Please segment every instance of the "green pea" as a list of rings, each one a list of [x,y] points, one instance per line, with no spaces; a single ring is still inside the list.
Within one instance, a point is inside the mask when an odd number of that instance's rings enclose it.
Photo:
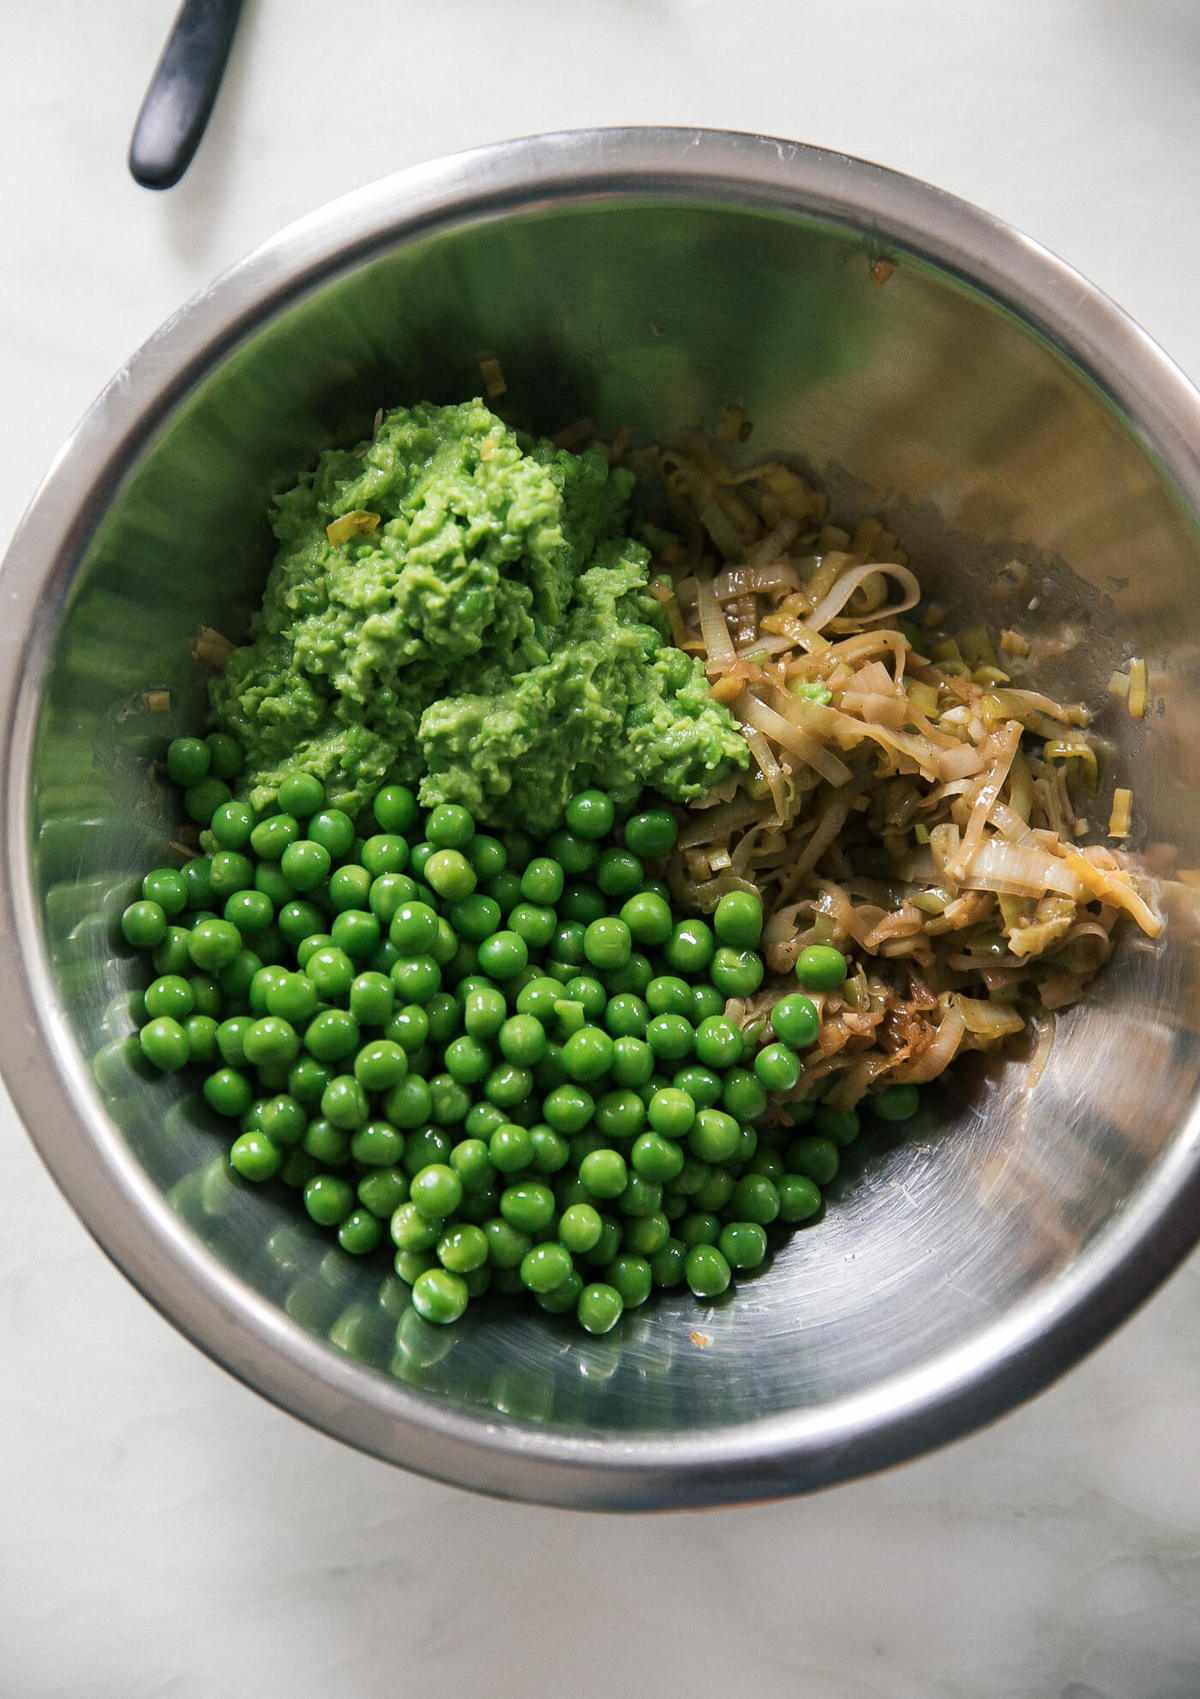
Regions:
[[[496,838],[487,834],[476,832],[464,848],[464,852],[474,871],[479,882],[486,883],[504,872],[510,861],[519,860],[507,852],[504,845]],[[521,861],[529,859],[527,855],[520,857]]]
[[[723,1016],[727,1000],[713,985],[703,982],[693,986],[693,1011],[690,1017],[698,1027],[704,1020]]]
[[[400,1044],[410,1057],[425,1044],[429,1036],[429,1021],[426,1009],[418,1005],[406,1005],[395,1012],[386,1024],[384,1036]]]
[[[602,1028],[586,1025],[571,1034],[562,1047],[562,1063],[571,1079],[587,1083],[597,1080],[607,1071],[612,1062],[614,1047],[612,1038]]]
[[[743,1034],[735,1023],[721,1015],[705,1017],[696,1029],[695,1048],[697,1059],[705,1066],[725,1072],[737,1065],[742,1058],[744,1047]]]
[[[494,1268],[516,1270],[531,1247],[532,1241],[529,1234],[502,1217],[494,1217],[482,1223],[483,1230],[488,1240],[489,1260]]]
[[[141,1029],[139,1036],[141,1051],[148,1061],[162,1071],[174,1072],[184,1067],[190,1059],[190,1047],[187,1034],[180,1022],[169,1015],[161,1015],[148,1021]]]
[[[440,1238],[436,1247],[436,1255],[444,1268],[461,1275],[470,1273],[486,1264],[488,1256],[488,1244],[486,1236],[480,1227],[469,1224],[450,1227]]]
[[[666,1245],[671,1236],[670,1222],[665,1214],[661,1210],[643,1216],[627,1217],[622,1232],[622,1253],[647,1258],[651,1257]]]
[[[453,903],[449,911],[449,921],[459,936],[475,943],[480,943],[500,927],[502,917],[499,904],[492,898],[479,891]]]
[[[365,1092],[387,1092],[406,1077],[408,1068],[407,1056],[402,1047],[392,1041],[380,1039],[363,1046],[356,1055],[353,1066],[354,1076]]]
[[[588,1333],[594,1335],[604,1335],[615,1327],[623,1312],[624,1304],[620,1294],[614,1287],[606,1283],[593,1283],[584,1287],[577,1302],[576,1313],[580,1326]]]
[[[361,1204],[382,1221],[388,1221],[399,1207],[408,1200],[409,1178],[396,1166],[386,1168],[375,1168],[363,1175],[357,1186],[357,1195]]]
[[[209,1015],[193,1014],[182,1023],[188,1041],[189,1059],[192,1063],[206,1064],[214,1060],[219,1053],[216,1041],[217,1021]]]
[[[729,1208],[735,1219],[756,1222],[766,1227],[777,1218],[780,1210],[780,1196],[777,1188],[765,1175],[751,1174],[743,1176],[737,1183],[730,1200]]]
[[[326,1119],[350,1132],[366,1124],[371,1116],[371,1109],[367,1103],[367,1095],[354,1074],[338,1074],[321,1093],[321,1113]]]
[[[694,1294],[701,1297],[714,1297],[726,1291],[731,1283],[732,1273],[728,1260],[714,1244],[697,1244],[688,1251],[685,1267],[685,1277],[688,1285]]]
[[[640,890],[644,876],[644,869],[640,858],[629,850],[612,847],[602,852],[595,872],[596,884],[603,894],[611,898],[626,898]]]
[[[450,1159],[454,1146],[453,1138],[445,1129],[431,1124],[426,1124],[406,1134],[403,1167],[411,1179],[427,1167],[452,1165]]]
[[[475,823],[468,810],[459,805],[442,803],[435,806],[428,815],[426,822],[426,839],[439,848],[462,849],[475,834]]]
[[[446,1047],[444,1054],[444,1067],[454,1081],[462,1085],[474,1085],[483,1079],[492,1068],[492,1055],[485,1043],[467,1033],[452,1040]]]
[[[214,813],[230,800],[232,794],[229,786],[221,779],[211,775],[184,790],[183,799],[184,811],[193,822],[208,827]]]
[[[803,1175],[788,1173],[784,1178],[777,1189],[779,1203],[778,1218],[788,1224],[795,1224],[811,1218],[819,1212],[821,1205],[821,1192],[811,1178]]]
[[[401,784],[384,786],[375,796],[372,806],[374,817],[383,832],[406,834],[417,820],[419,811],[416,799],[411,790]]]
[[[354,1161],[365,1167],[390,1167],[398,1164],[404,1153],[405,1138],[402,1132],[385,1120],[372,1120],[354,1130],[350,1148],[350,1153]]]
[[[610,1067],[612,1076],[618,1086],[637,1088],[647,1084],[654,1072],[654,1054],[644,1040],[637,1037],[624,1035],[614,1040]]]
[[[451,1215],[462,1201],[463,1191],[461,1180],[452,1167],[444,1163],[432,1163],[423,1168],[413,1177],[410,1187],[410,1201],[419,1213],[428,1220],[441,1220]]]
[[[389,1228],[391,1237],[398,1250],[408,1252],[432,1251],[441,1235],[442,1227],[438,1219],[427,1216],[418,1209],[415,1202],[410,1199],[399,1205],[391,1217]]]
[[[276,799],[279,809],[300,818],[307,818],[324,807],[326,799],[324,784],[312,774],[301,771],[286,775],[278,787]]]
[[[544,1123],[536,1123],[528,1129],[532,1148],[532,1166],[537,1173],[554,1174],[560,1172],[570,1160],[570,1150],[568,1141]]]
[[[845,980],[848,972],[848,966],[845,956],[833,947],[824,945],[809,945],[802,949],[797,959],[795,968],[796,978],[805,989],[821,991],[837,989]]]
[[[920,1106],[920,1092],[916,1085],[899,1083],[885,1087],[867,1099],[867,1107],[879,1118],[888,1121],[902,1121],[912,1118]]]
[[[575,1273],[570,1251],[560,1243],[550,1241],[535,1245],[527,1252],[520,1265],[520,1276],[523,1284],[535,1293],[546,1294],[554,1291]]]
[[[515,931],[501,930],[479,944],[479,963],[481,970],[491,978],[504,981],[511,979],[523,971],[528,964],[528,949],[524,940]]]
[[[217,778],[228,781],[240,777],[244,767],[244,756],[237,739],[226,733],[215,732],[207,735],[204,741],[210,754],[210,770]]]
[[[711,1163],[728,1161],[739,1146],[740,1126],[730,1115],[715,1109],[701,1109],[688,1135],[689,1150],[702,1161]]]
[[[447,1325],[459,1319],[468,1306],[470,1294],[468,1285],[462,1276],[444,1268],[430,1268],[418,1275],[412,1286],[412,1306],[425,1320],[440,1325]]]
[[[677,836],[677,827],[673,816],[664,810],[649,810],[632,815],[625,823],[623,836],[627,847],[638,856],[657,857],[667,854],[674,846]]]
[[[178,974],[190,977],[194,968],[189,949],[190,932],[186,928],[165,923],[161,940],[152,950],[151,960],[156,974]]]
[[[197,922],[188,937],[188,952],[195,966],[206,972],[215,972],[232,962],[242,946],[242,939],[236,927],[225,920],[214,918]]]
[[[441,970],[432,955],[405,957],[392,964],[391,977],[396,993],[407,1002],[418,1004],[425,1003],[438,992],[441,986]]]
[[[391,1019],[395,1002],[395,991],[390,977],[380,972],[369,970],[356,976],[351,983],[348,995],[349,1011],[361,1025],[382,1027]]]
[[[612,830],[614,819],[614,807],[611,799],[602,791],[592,789],[577,793],[568,803],[565,813],[567,829],[578,837],[593,841],[603,838]]]
[[[346,1166],[351,1156],[351,1131],[336,1124],[323,1116],[319,1116],[309,1121],[302,1138],[302,1148],[322,1169],[339,1168]]]
[[[565,880],[563,866],[551,857],[539,856],[529,862],[521,876],[520,885],[522,895],[528,902],[541,906],[553,907],[560,899],[563,893]]]
[[[555,1198],[551,1189],[540,1181],[522,1181],[505,1187],[501,1194],[499,1207],[502,1218],[511,1226],[525,1233],[532,1234],[548,1226],[555,1215]]]
[[[353,822],[342,810],[334,808],[320,810],[308,820],[306,829],[308,838],[324,847],[335,860],[345,855],[350,849],[355,837]]]
[[[614,1259],[607,1268],[607,1282],[620,1294],[625,1309],[640,1307],[648,1298],[652,1289],[652,1271],[649,1263],[643,1256],[624,1254]]]
[[[557,1230],[560,1241],[567,1250],[576,1254],[583,1254],[592,1250],[600,1239],[603,1225],[599,1212],[589,1203],[578,1202],[564,1209],[560,1217]]]
[[[646,1031],[646,1041],[655,1056],[667,1061],[677,1061],[691,1053],[694,1037],[694,1030],[690,1022],[681,1015],[664,1013],[656,1016],[649,1022]]]
[[[348,953],[334,942],[327,946],[309,955],[304,964],[304,971],[320,997],[327,999],[339,998],[347,993],[356,975],[355,965]]]
[[[592,1152],[583,1159],[579,1169],[580,1180],[592,1196],[604,1199],[614,1199],[620,1197],[628,1182],[628,1170],[624,1159],[618,1151],[608,1148],[602,1148]]]
[[[724,1077],[720,1101],[723,1108],[741,1122],[745,1123],[754,1121],[765,1112],[767,1102],[766,1093],[754,1074],[747,1070],[734,1068],[728,1071]]]
[[[502,1108],[513,1109],[526,1101],[532,1092],[533,1078],[529,1069],[509,1062],[503,1062],[492,1069],[483,1082],[483,1095],[490,1102]]]
[[[428,1082],[418,1074],[409,1072],[388,1089],[383,1108],[386,1118],[397,1127],[407,1131],[421,1126],[429,1120],[433,1106],[432,1093]]]
[[[678,923],[664,946],[663,954],[669,966],[681,974],[699,974],[706,971],[713,959],[716,944],[712,931],[703,920],[691,919]]]
[[[733,890],[721,897],[713,916],[713,930],[722,944],[740,949],[753,948],[761,937],[764,917],[761,902],[754,893]]]
[[[216,808],[211,817],[210,829],[214,838],[223,849],[236,850],[249,842],[256,817],[253,810],[243,803],[231,800]]]
[[[160,868],[147,873],[142,880],[141,893],[143,900],[157,903],[167,916],[173,916],[183,911],[188,905],[188,886],[183,874],[174,868]]]
[[[185,1020],[194,1010],[196,1001],[195,991],[189,980],[177,975],[164,975],[154,980],[143,995],[146,1014],[152,1019],[169,1016],[178,1022]]]
[[[488,1145],[482,1137],[475,1136],[472,1129],[473,1136],[462,1139],[452,1147],[448,1160],[462,1182],[465,1197],[474,1196],[486,1191],[493,1183],[497,1171],[491,1159]]]
[[[281,812],[258,822],[252,831],[250,841],[255,854],[264,860],[279,861],[286,847],[299,840],[302,835],[300,824],[293,815]]]
[[[785,1164],[787,1172],[809,1178],[818,1186],[828,1185],[837,1174],[840,1164],[840,1147],[831,1139],[814,1135],[807,1135],[794,1141],[787,1150]]]
[[[235,1068],[230,1067],[218,1070],[207,1076],[202,1089],[206,1102],[216,1113],[228,1118],[240,1118],[250,1107],[253,1100],[253,1091],[247,1077]]]
[[[752,949],[722,944],[716,949],[709,971],[711,981],[718,991],[728,998],[747,998],[760,988],[764,975],[764,966],[761,957]]]
[[[244,1178],[256,1183],[262,1183],[272,1178],[278,1173],[283,1161],[283,1152],[262,1131],[253,1130],[241,1133],[230,1147],[229,1158],[231,1166]]]
[[[693,1210],[675,1223],[675,1234],[690,1249],[695,1245],[715,1245],[721,1234],[721,1223],[716,1217],[703,1210]]]
[[[344,1250],[353,1255],[367,1256],[377,1248],[383,1237],[383,1222],[368,1208],[355,1208],[344,1219],[338,1229],[337,1235],[339,1243]]]
[[[334,948],[341,950],[356,963],[366,960],[379,945],[381,934],[380,922],[369,910],[349,909],[336,914],[329,928]]]
[[[630,1089],[624,1089],[607,1092],[597,1101],[594,1113],[597,1131],[605,1138],[612,1140],[634,1137],[645,1126],[646,1114],[645,1107],[637,1093]]]
[[[655,1132],[671,1139],[682,1139],[690,1132],[696,1118],[696,1106],[691,1097],[681,1090],[671,1087],[667,1087],[654,1092],[646,1109],[647,1118]]]
[[[338,1009],[328,1009],[316,1015],[306,1028],[303,1043],[308,1052],[320,1062],[336,1062],[349,1055],[357,1049],[360,1035],[357,1021],[349,1012]]]
[[[546,846],[551,856],[558,861],[567,877],[574,878],[589,872],[598,864],[599,851],[595,842],[588,837],[568,830],[560,830],[552,835]]]
[[[168,746],[166,752],[166,765],[168,774],[173,783],[186,788],[197,784],[208,775],[210,764],[210,753],[208,748],[201,740],[191,737],[183,737],[173,740]]]
[[[660,1249],[650,1257],[652,1276],[655,1285],[664,1289],[669,1289],[683,1284],[686,1276],[686,1263],[688,1249],[681,1240],[671,1235]]]
[[[329,876],[331,861],[328,849],[312,840],[300,839],[285,846],[280,859],[280,869],[288,884],[297,890],[308,891],[315,889]]]
[[[687,1018],[691,1014],[694,1004],[691,986],[684,980],[676,976],[664,975],[653,978],[645,989],[645,1001],[653,1016],[669,1014]]]
[[[584,953],[588,961],[604,972],[619,968],[629,961],[632,951],[632,937],[630,929],[624,920],[609,915],[590,922],[586,929],[584,937]]]
[[[584,942],[586,927],[580,922],[568,921],[559,926],[548,948],[550,955],[554,959],[570,965],[578,966],[584,962]]]
[[[848,1146],[858,1138],[861,1128],[860,1119],[856,1111],[839,1111],[827,1104],[821,1103],[815,1107],[812,1124],[815,1134],[830,1139],[840,1147]]]
[[[793,993],[780,998],[771,1010],[770,1023],[775,1035],[793,1049],[804,1049],[816,1042],[820,1029],[820,1017],[816,1005],[803,993]]]
[[[677,1069],[671,1083],[676,1090],[685,1092],[698,1109],[712,1109],[721,1099],[721,1079],[708,1067],[696,1067]]]
[[[660,1184],[675,1179],[683,1169],[684,1155],[678,1144],[658,1131],[647,1131],[639,1135],[632,1146],[631,1161],[635,1173],[646,1179]]]
[[[505,1020],[499,1030],[497,1039],[502,1055],[510,1062],[523,1067],[532,1067],[542,1059],[546,1052],[547,1040],[544,1028],[533,1015],[519,1014]]]
[[[593,1249],[587,1255],[587,1261],[595,1268],[606,1269],[620,1252],[622,1237],[622,1228],[620,1222],[609,1216],[602,1216],[602,1224],[601,1235]]]
[[[754,1074],[766,1091],[785,1092],[793,1090],[799,1083],[802,1071],[801,1063],[793,1050],[784,1044],[771,1044],[760,1050],[754,1058]]]
[[[576,882],[567,886],[558,907],[564,921],[583,925],[586,929],[590,924],[606,915],[609,907],[607,900],[594,885]]]
[[[425,880],[433,890],[447,902],[459,902],[472,895],[476,886],[476,875],[466,857],[457,849],[439,849],[429,858],[424,871]]]
[[[718,1248],[732,1269],[747,1270],[760,1266],[766,1256],[767,1244],[767,1235],[762,1225],[754,1221],[731,1221],[723,1227],[718,1240]]]

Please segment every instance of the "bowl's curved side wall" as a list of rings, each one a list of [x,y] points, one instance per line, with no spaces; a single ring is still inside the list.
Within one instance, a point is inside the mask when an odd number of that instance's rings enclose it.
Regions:
[[[1196,866],[1195,827],[1179,801],[1194,780],[1196,695],[1178,615],[1200,563],[1192,524],[1133,429],[1102,388],[1006,307],[934,267],[899,223],[846,233],[823,220],[804,151],[768,169],[761,143],[714,138],[705,171],[664,193],[658,174],[615,173],[570,207],[545,183],[514,218],[501,188],[490,205],[421,210],[422,172],[359,199],[358,235],[325,257],[343,209],[292,234],[307,266],[289,268],[279,244],[182,317],[130,381],[160,380],[161,410],[142,418],[123,393],[107,406],[144,438],[118,496],[94,501],[88,542],[78,524],[55,535],[53,507],[97,442],[95,421],[48,489],[12,557],[18,573],[50,569],[5,782],[30,814],[7,812],[28,1022],[5,1062],[50,1162],[103,1243],[169,1315],[243,1377],[344,1438],[449,1479],[566,1502],[705,1501],[820,1484],[944,1438],[1042,1383],[1164,1272],[1186,1243],[1178,1149],[1168,1188],[1152,1184],[1196,1088],[1194,997],[1175,954],[1128,950],[1099,997],[1068,1021],[1050,1073],[1031,1099],[1011,1071],[849,1173],[826,1219],[703,1324],[709,1346],[695,1347],[690,1301],[627,1320],[622,1340],[583,1343],[526,1320],[438,1336],[407,1313],[395,1282],[366,1279],[263,1197],[230,1184],[196,1107],[181,1098],[162,1121],[163,1088],[129,1066],[125,964],[104,921],[170,829],[144,771],[153,749],[194,714],[203,693],[185,658],[196,624],[236,625],[255,599],[268,554],[264,497],[325,445],[365,429],[380,402],[470,393],[485,349],[500,356],[513,418],[546,431],[581,413],[667,435],[738,400],[756,421],[751,450],[803,445],[848,503],[885,504],[952,598],[1016,624],[1023,609],[996,595],[991,571],[1017,550],[1032,570],[1044,628],[1074,641],[1052,664],[1058,686],[1101,696],[1109,668],[1133,647],[1151,656],[1165,710],[1151,747],[1173,750],[1169,775],[1142,758],[1148,734],[1111,708],[1104,728],[1126,767],[1138,764],[1138,816]],[[1167,1224],[1156,1258],[1096,1246],[1113,1214],[1135,1203]],[[1054,1314],[1064,1354],[1017,1358]],[[149,716],[141,692],[165,686],[177,696],[172,716]],[[886,1386],[916,1361],[926,1369],[905,1395]],[[706,206],[716,178],[736,183],[722,212]],[[73,1142],[75,1112],[95,1131],[86,1157]],[[61,1051],[60,1079],[46,1087],[44,1048]],[[203,379],[205,339],[224,357]],[[978,241],[995,227],[964,208]],[[754,213],[755,188],[732,168],[767,179]],[[1002,1348],[992,1324],[1016,1308]],[[598,1464],[610,1484],[583,1484]]]

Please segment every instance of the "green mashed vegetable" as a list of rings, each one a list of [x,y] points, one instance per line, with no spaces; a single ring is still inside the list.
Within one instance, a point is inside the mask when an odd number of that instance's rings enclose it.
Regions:
[[[669,644],[660,607],[647,589],[649,551],[627,535],[632,477],[594,447],[580,456],[516,434],[479,401],[444,407],[422,404],[387,415],[372,441],[350,451],[331,451],[276,502],[272,520],[279,547],[247,645],[234,651],[211,691],[216,721],[240,740],[247,755],[245,787],[257,807],[269,803],[285,774],[302,768],[323,780],[331,802],[354,812],[390,781],[418,785],[421,804],[462,803],[479,823],[544,835],[560,825],[569,797],[596,784],[625,807],[647,786],[676,802],[696,800],[749,756],[728,710],[710,700],[702,664]]]

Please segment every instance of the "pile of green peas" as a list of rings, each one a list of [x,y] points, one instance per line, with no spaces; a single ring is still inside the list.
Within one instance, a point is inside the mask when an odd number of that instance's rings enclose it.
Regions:
[[[573,1312],[584,1330],[600,1335],[658,1288],[681,1287],[710,1299],[766,1260],[770,1227],[813,1218],[860,1119],[822,1104],[790,1101],[774,1126],[762,1121],[769,1104],[795,1090],[821,1021],[812,995],[841,985],[848,965],[838,950],[814,944],[800,954],[795,989],[747,1032],[725,1015],[728,999],[749,997],[763,982],[761,903],[748,891],[725,894],[709,921],[677,913],[653,866],[675,846],[676,820],[665,808],[650,807],[618,823],[611,798],[596,789],[572,797],[563,827],[543,844],[481,832],[465,807],[443,803],[424,812],[407,786],[386,785],[358,820],[328,803],[322,782],[300,770],[281,781],[273,808],[261,814],[233,794],[242,758],[236,741],[222,734],[174,740],[165,763],[201,833],[202,855],[149,873],[119,922],[126,943],[150,953],[155,976],[145,992],[138,1041],[146,1060],[164,1073],[199,1066],[207,1105],[237,1126],[228,1161],[242,1179],[298,1188],[309,1216],[358,1256],[389,1243],[416,1310],[430,1322],[451,1323],[483,1292],[528,1293],[546,1312]],[[877,1115],[902,1120],[916,1109],[915,1087],[895,1086],[871,1099]]]

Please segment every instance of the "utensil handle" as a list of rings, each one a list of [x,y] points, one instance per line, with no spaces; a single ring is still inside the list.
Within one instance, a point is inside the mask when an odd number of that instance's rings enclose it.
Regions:
[[[132,137],[128,164],[135,181],[148,188],[165,189],[177,182],[189,165],[209,119],[230,49],[243,0],[184,0],[147,92]]]

